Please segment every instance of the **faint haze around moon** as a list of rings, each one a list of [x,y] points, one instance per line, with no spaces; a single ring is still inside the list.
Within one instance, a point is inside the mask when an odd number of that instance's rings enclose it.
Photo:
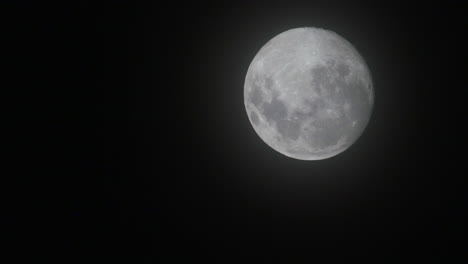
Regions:
[[[283,32],[266,43],[255,56],[248,69],[244,86],[244,102],[248,117],[254,129],[260,138],[273,149],[289,157],[302,160],[318,160],[332,157],[346,150],[360,137],[368,123],[372,112],[374,101],[374,94],[372,80],[368,67],[358,52],[348,41],[331,31],[315,28],[297,28]]]

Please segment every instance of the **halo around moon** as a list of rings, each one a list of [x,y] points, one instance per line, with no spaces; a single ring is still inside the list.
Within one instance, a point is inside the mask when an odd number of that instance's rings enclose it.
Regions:
[[[244,102],[248,117],[254,129],[260,138],[273,149],[289,157],[302,160],[319,160],[334,156],[348,149],[362,134],[371,116],[374,100],[374,94],[371,76],[366,64],[358,52],[348,41],[331,31],[314,28],[297,28],[283,32],[266,43],[258,52],[249,66],[244,85]]]

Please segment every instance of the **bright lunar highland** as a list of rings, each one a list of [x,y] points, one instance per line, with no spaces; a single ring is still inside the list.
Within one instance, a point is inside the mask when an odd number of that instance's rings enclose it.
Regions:
[[[348,41],[331,31],[314,28],[297,28],[283,32],[266,43],[258,52],[249,66],[244,85],[244,102],[248,117],[255,131],[264,142],[275,150],[289,157],[302,160],[317,160],[329,158],[346,150],[360,137],[368,123],[373,109],[374,95],[372,80],[368,67],[358,52]]]

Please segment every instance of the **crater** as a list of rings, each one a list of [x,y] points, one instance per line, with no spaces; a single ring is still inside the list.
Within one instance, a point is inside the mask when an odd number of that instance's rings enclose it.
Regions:
[[[258,126],[259,122],[259,118],[257,114],[255,113],[257,112],[251,111],[250,114],[250,118],[252,122],[255,126]]]

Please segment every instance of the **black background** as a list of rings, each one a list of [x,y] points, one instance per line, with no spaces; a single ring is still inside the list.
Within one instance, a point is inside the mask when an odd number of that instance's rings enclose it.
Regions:
[[[41,255],[77,260],[93,258],[146,264],[167,257],[173,260],[201,258],[222,260],[254,254],[265,258],[306,253],[313,259],[320,251],[341,255],[344,248],[358,248],[354,253],[389,258],[402,252],[416,252],[420,246],[424,255],[438,254],[459,258],[466,243],[466,220],[467,200],[464,164],[466,143],[466,36],[467,30],[466,5],[452,3],[397,3],[365,5],[349,1],[248,1],[138,4],[121,1],[106,3],[80,2],[3,4],[6,94],[12,93],[7,112],[13,125],[7,128],[16,139],[9,158],[19,158],[11,178],[16,190],[7,196],[9,213],[6,219],[14,234],[10,243],[24,249],[21,254],[38,247]],[[244,111],[243,84],[248,66],[258,50],[271,38],[288,29],[305,26],[319,27],[335,31],[352,43],[365,59],[371,71],[375,89],[375,107],[370,123],[361,138],[348,151],[327,160],[306,162],[288,158],[272,150],[255,134]]]

